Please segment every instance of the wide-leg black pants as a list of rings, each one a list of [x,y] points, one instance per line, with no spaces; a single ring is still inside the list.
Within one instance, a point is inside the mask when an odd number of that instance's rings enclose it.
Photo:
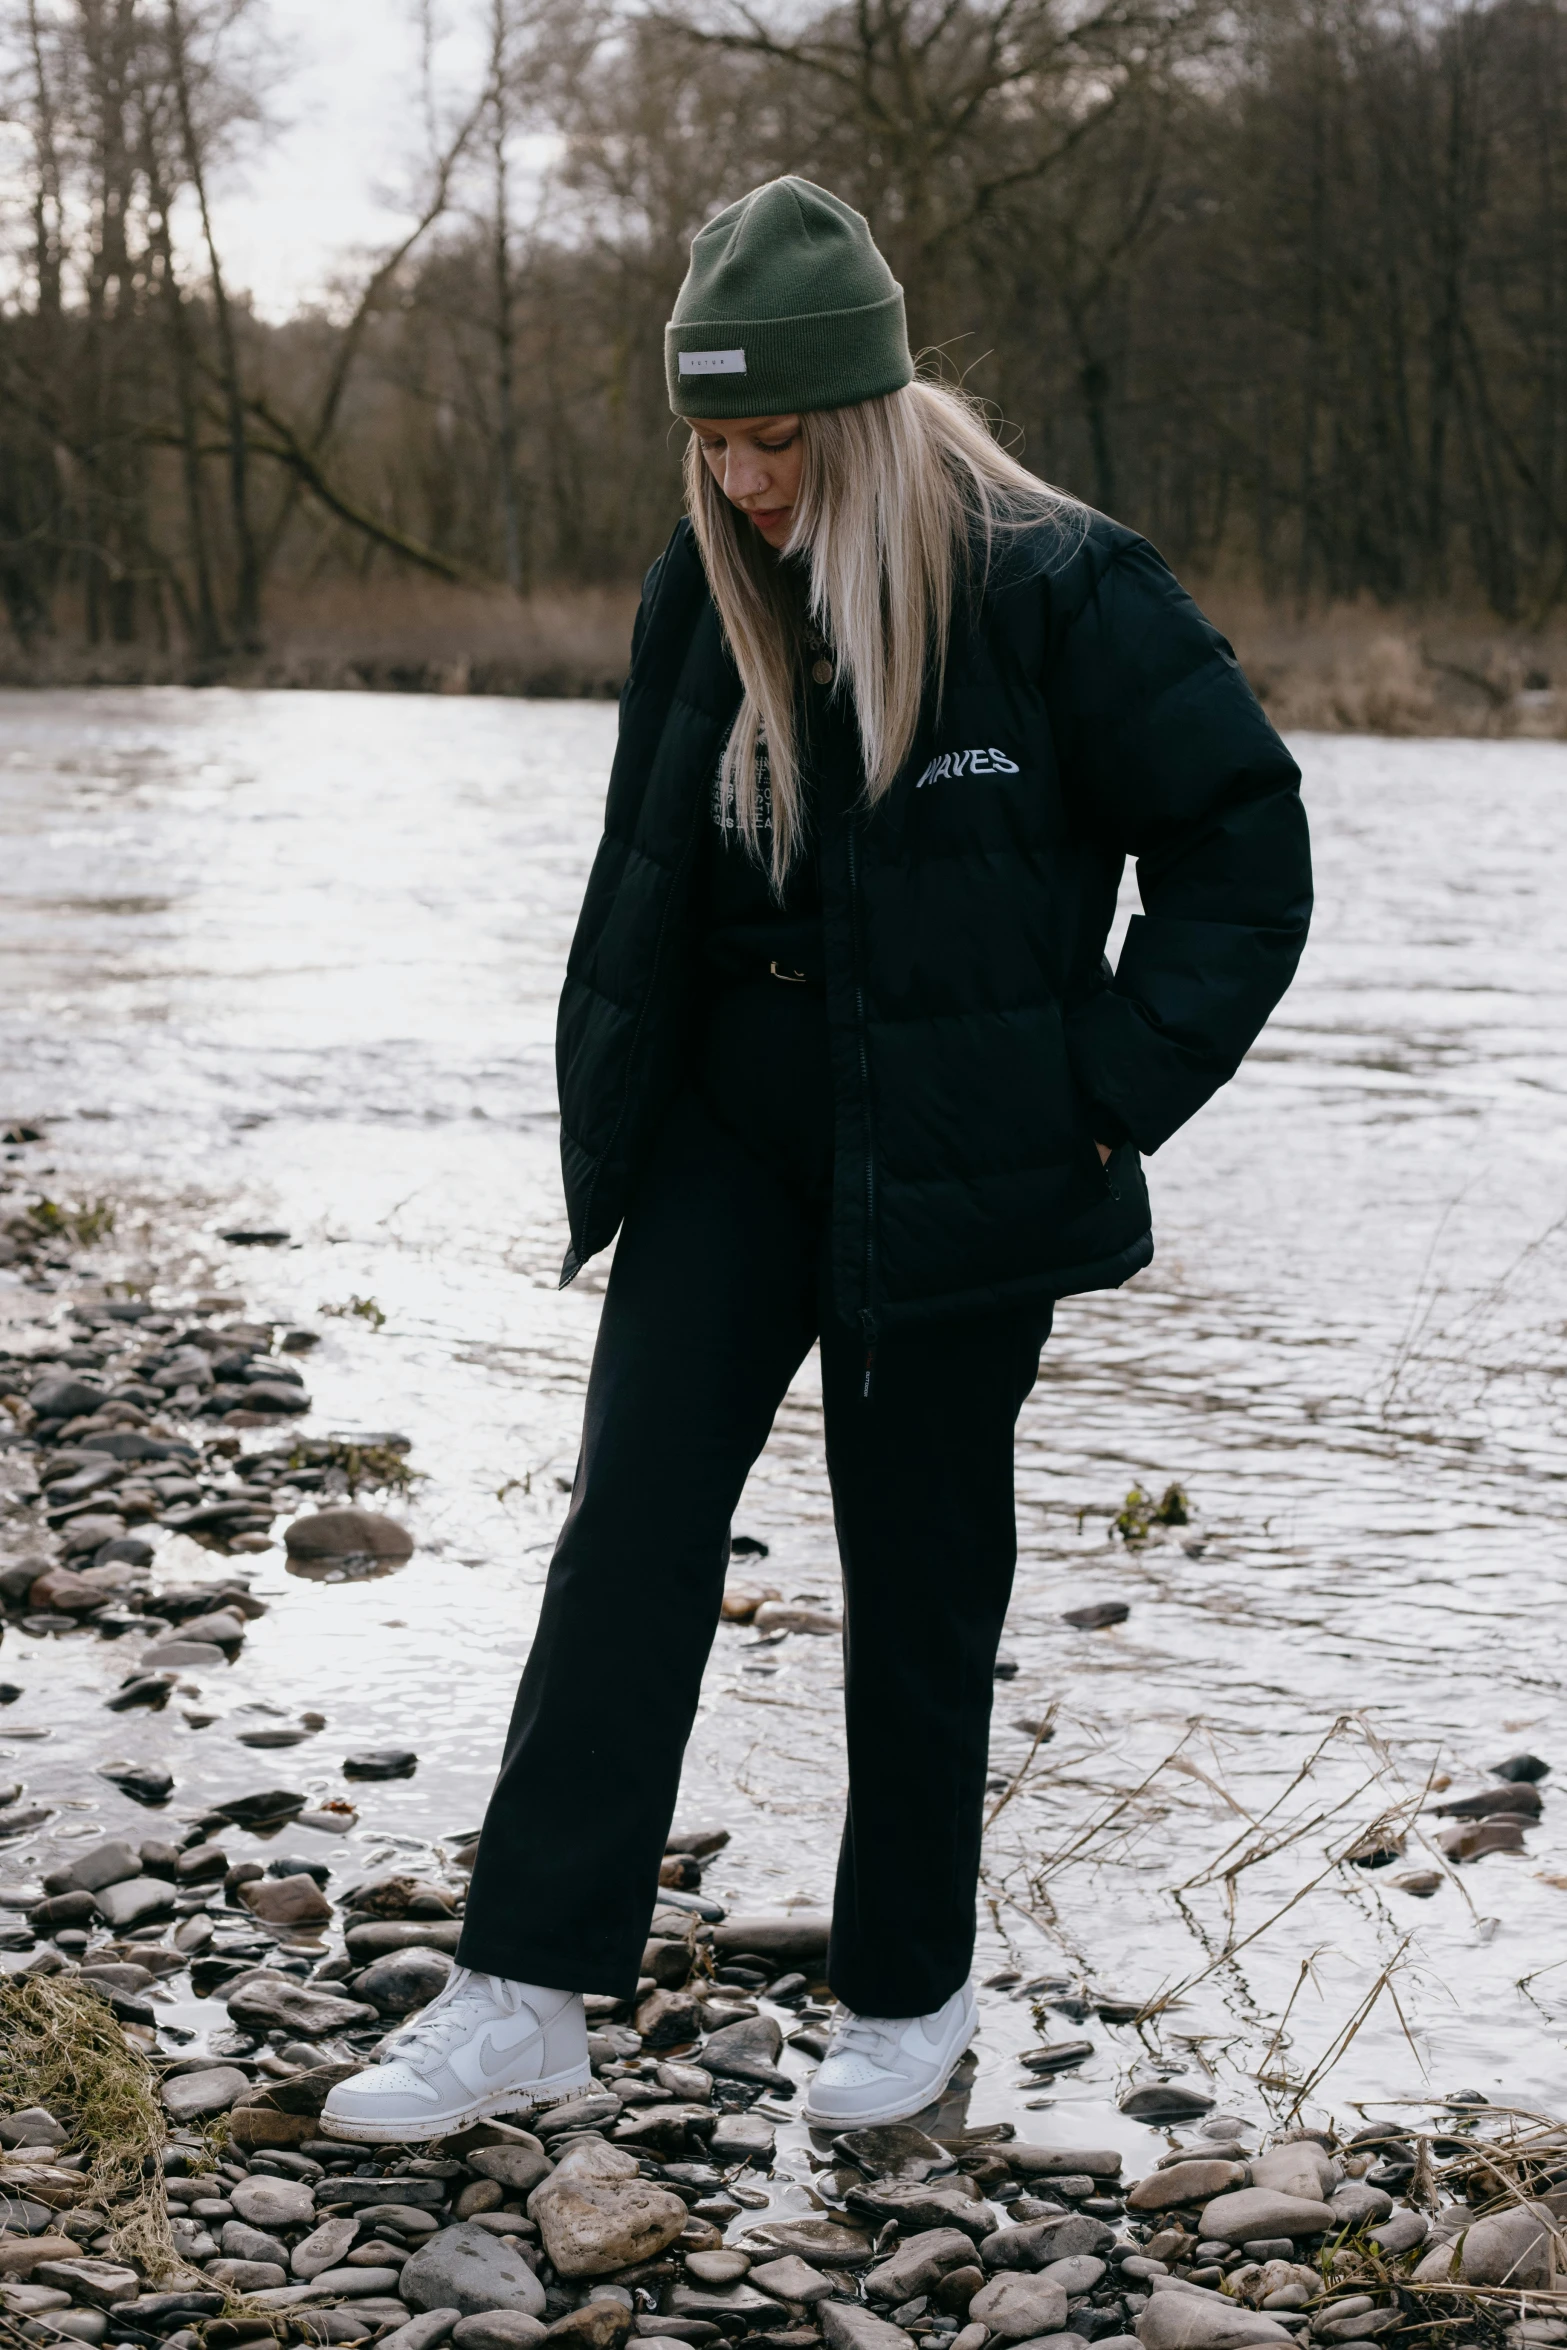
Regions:
[[[882,1335],[867,1401],[864,1339],[834,1316],[827,1290],[827,1203],[719,1125],[693,1093],[674,1112],[619,1238],[591,1371],[579,1467],[479,1848],[458,1959],[470,1968],[562,1988],[629,1996],[637,1977],[686,1745],[723,1594],[732,1514],[786,1389],[813,1342],[820,1338],[827,1460],[844,1578],[848,1800],[836,1885],[829,1981],[856,2012],[897,2017],[933,2011],[964,1981],[971,1963],[993,1668],[1015,1568],[1012,1436],[1050,1326],[1050,1306]]]

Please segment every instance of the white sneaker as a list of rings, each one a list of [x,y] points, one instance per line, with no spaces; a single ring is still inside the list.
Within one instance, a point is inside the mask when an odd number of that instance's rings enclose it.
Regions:
[[[810,2083],[803,2108],[806,2121],[835,2129],[897,2121],[916,2114],[940,2095],[977,2029],[977,2011],[971,1984],[965,1983],[937,2012],[913,2019],[891,2019],[845,2014],[834,2029],[828,2050]]]
[[[381,2043],[376,2064],[332,2088],[320,2118],[326,2135],[353,2140],[398,2143],[441,2136],[499,2111],[545,2105],[592,2086],[582,1996],[455,1968],[440,1993],[410,2022]]]

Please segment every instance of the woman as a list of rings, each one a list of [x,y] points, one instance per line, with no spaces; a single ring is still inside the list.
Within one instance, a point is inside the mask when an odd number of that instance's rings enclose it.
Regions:
[[[1059,1297],[1125,1282],[1153,1253],[1140,1164],[1233,1073],[1293,974],[1307,931],[1311,886],[1298,774],[1223,643],[1145,541],[1060,497],[1003,454],[960,398],[914,377],[900,292],[857,212],[794,177],[757,189],[699,233],[665,344],[671,408],[688,424],[687,514],[645,584],[601,844],[569,964],[558,1029],[562,1143],[571,1237],[564,1279],[620,1232],[592,1366],[580,1463],[476,1863],[456,1969],[444,1993],[327,2103],[327,2126],[355,2139],[412,2140],[567,2093],[589,2081],[581,1993],[632,1995],[727,1563],[731,1514],[795,1370],[819,1341],[828,1463],[845,1584],[849,1789],[827,1974],[844,2011],[805,2102],[810,2120],[833,2128],[907,2117],[939,2095],[976,2025],[969,1981],[993,1665],[1014,1571],[1012,1435]],[[1143,906],[1113,974],[1102,956],[1125,854],[1136,855]]]

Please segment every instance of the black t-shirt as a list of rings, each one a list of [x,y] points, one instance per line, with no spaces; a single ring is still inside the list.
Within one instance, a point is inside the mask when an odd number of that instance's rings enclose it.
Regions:
[[[772,843],[771,798],[763,753],[758,848],[753,852],[740,829],[732,794],[726,796],[720,777],[714,776],[706,841],[700,924],[703,967],[722,987],[770,976],[824,986],[820,880],[814,836],[814,788],[808,771],[802,773],[803,839],[790,864],[781,898],[774,893],[770,866]]]

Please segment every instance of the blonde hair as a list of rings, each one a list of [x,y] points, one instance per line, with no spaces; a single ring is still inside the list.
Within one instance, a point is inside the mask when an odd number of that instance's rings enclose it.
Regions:
[[[801,766],[797,719],[811,627],[826,639],[857,717],[869,803],[883,798],[912,747],[928,678],[940,703],[956,590],[982,582],[998,535],[1081,511],[997,445],[978,402],[941,384],[918,380],[898,391],[848,407],[804,413],[801,484],[790,538],[776,555],[724,495],[693,431],[684,460],[687,503],[712,595],[742,682],[743,700],[723,752],[719,792],[753,854],[760,856],[765,795],[770,793],[773,883],[780,885],[801,835]]]

